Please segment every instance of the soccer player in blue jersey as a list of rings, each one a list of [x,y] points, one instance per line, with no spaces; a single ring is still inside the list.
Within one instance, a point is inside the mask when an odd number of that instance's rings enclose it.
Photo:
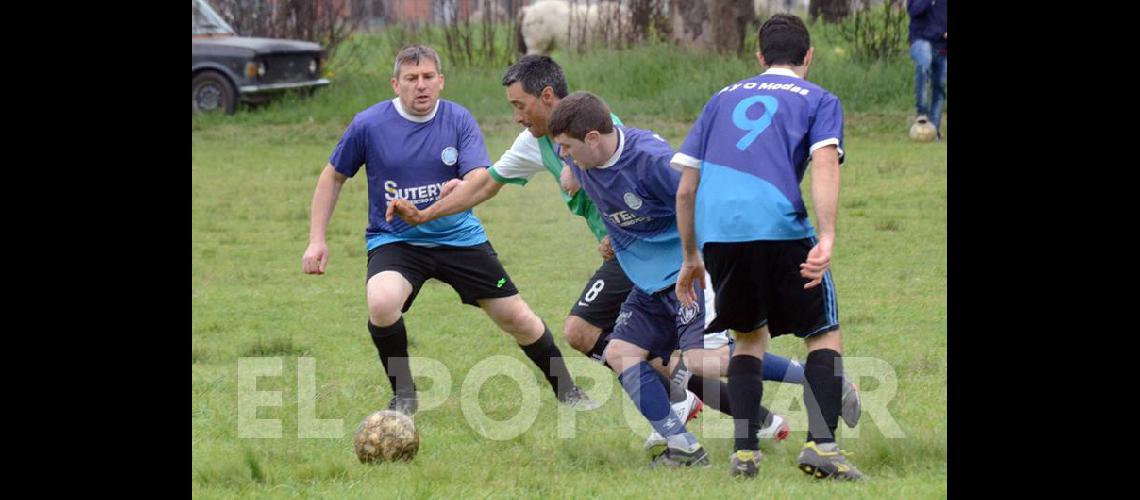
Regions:
[[[550,117],[550,132],[560,147],[561,154],[602,216],[616,256],[625,272],[635,285],[623,303],[605,355],[608,363],[619,375],[623,388],[654,428],[668,442],[665,450],[653,463],[669,465],[709,465],[707,453],[669,410],[665,392],[654,380],[653,370],[648,361],[657,358],[668,360],[673,350],[680,349],[685,354],[702,349],[706,313],[700,302],[684,306],[679,303],[673,286],[681,263],[681,247],[676,225],[675,198],[680,174],[669,166],[673,151],[665,140],[651,131],[615,126],[603,101],[589,92],[575,92],[562,100]],[[770,413],[757,404],[755,411]],[[726,404],[722,411],[730,414]]]
[[[388,408],[412,415],[418,408],[414,382],[407,362],[408,348],[403,314],[409,310],[423,283],[431,277],[450,284],[463,303],[482,308],[500,329],[511,335],[530,359],[541,369],[559,401],[578,409],[593,409],[599,406],[575,385],[548,328],[524,301],[500,263],[478,219],[469,210],[413,227],[400,220],[385,221],[387,205],[401,200],[425,208],[438,201],[443,184],[454,179],[477,179],[488,175],[489,160],[480,128],[466,108],[438,97],[445,84],[437,52],[429,47],[414,44],[401,50],[396,57],[391,83],[397,97],[377,104],[356,115],[333,152],[319,179],[312,203],[310,241],[301,261],[306,274],[324,274],[329,258],[325,232],[343,183],[365,165],[368,183],[369,223],[365,236],[368,253],[367,278],[368,328],[394,392]]]
[[[716,317],[705,330],[735,329],[737,344],[728,368],[728,391],[737,425],[731,467],[732,475],[755,476],[761,458],[753,431],[761,424],[760,415],[752,413],[762,395],[762,362],[770,337],[791,333],[803,339],[809,352],[805,365],[804,403],[809,417],[809,435],[797,461],[802,471],[818,478],[862,479],[864,475],[847,460],[834,438],[841,407],[842,377],[841,338],[834,285],[829,268],[835,237],[840,163],[843,157],[843,113],[838,97],[805,79],[813,56],[808,30],[797,16],[775,15],[759,28],[759,64],[769,69],[761,74],[724,87],[710,98],[672,162],[683,173],[677,196],[677,217],[684,248],[684,259],[675,292],[685,305],[699,302],[693,283],[703,286],[707,266],[715,296]],[[811,191],[819,227],[818,240],[801,196],[800,185],[809,161],[813,170]]]

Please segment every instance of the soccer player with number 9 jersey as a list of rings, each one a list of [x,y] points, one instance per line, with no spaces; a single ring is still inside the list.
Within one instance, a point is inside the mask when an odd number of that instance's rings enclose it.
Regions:
[[[706,326],[706,333],[730,328],[736,331],[737,346],[728,367],[728,392],[737,426],[730,471],[733,476],[755,477],[761,459],[755,432],[761,423],[757,411],[762,393],[762,359],[771,337],[791,333],[804,340],[809,352],[805,365],[804,401],[809,420],[809,434],[798,460],[800,470],[817,478],[862,479],[863,475],[847,459],[834,441],[843,393],[841,343],[834,281],[829,270],[835,236],[840,164],[844,158],[843,114],[839,98],[806,79],[813,55],[808,31],[800,17],[776,14],[760,27],[758,59],[765,73],[725,86],[710,98],[671,164],[683,172],[677,195],[677,221],[683,248],[683,263],[676,285],[677,298],[687,304],[697,301],[693,283],[703,284],[707,266],[715,296],[716,319]],[[809,218],[799,187],[809,163],[812,167],[811,192],[818,225],[818,235]]]

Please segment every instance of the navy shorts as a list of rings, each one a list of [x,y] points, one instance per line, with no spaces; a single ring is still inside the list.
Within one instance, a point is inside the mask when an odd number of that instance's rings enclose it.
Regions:
[[[673,351],[679,349],[684,350],[705,348],[705,320],[703,300],[696,303],[691,307],[683,306],[676,297],[675,289],[671,286],[666,289],[650,295],[635,287],[622,305],[609,340],[624,340],[649,352],[649,359],[660,358],[667,364]]]

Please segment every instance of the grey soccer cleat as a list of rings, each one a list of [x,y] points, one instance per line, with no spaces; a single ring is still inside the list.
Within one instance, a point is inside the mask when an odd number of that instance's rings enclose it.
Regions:
[[[691,451],[687,451],[677,448],[666,447],[665,451],[655,457],[649,465],[654,468],[661,467],[668,467],[672,468],[683,467],[709,467],[711,464],[707,453],[703,447],[697,445],[695,449]]]
[[[577,411],[590,411],[598,408],[602,405],[591,399],[581,388],[575,386],[563,394],[558,398],[561,403]]]
[[[750,478],[757,475],[759,466],[762,459],[762,455],[759,450],[737,450],[731,455],[730,464],[730,476],[734,477],[739,476]]]
[[[414,415],[418,409],[418,397],[414,392],[409,395],[403,395],[397,394],[393,396],[388,405],[387,409],[400,412],[410,417]]]
[[[852,464],[846,458],[846,452],[839,449],[837,443],[816,444],[813,440],[805,444],[798,458],[799,469],[806,474],[818,479],[834,479],[854,481],[863,480],[867,478]]]

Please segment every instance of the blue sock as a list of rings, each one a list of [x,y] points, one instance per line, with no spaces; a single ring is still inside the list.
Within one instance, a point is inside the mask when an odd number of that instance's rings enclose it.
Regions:
[[[672,411],[667,394],[656,372],[647,362],[643,361],[628,368],[619,375],[619,379],[623,387],[635,405],[658,433],[667,438],[676,434],[687,433],[684,423],[680,421]]]
[[[779,382],[798,384],[804,384],[804,368],[802,364],[796,361],[777,355],[772,354],[765,352],[763,359],[763,372],[762,376],[764,380]]]

